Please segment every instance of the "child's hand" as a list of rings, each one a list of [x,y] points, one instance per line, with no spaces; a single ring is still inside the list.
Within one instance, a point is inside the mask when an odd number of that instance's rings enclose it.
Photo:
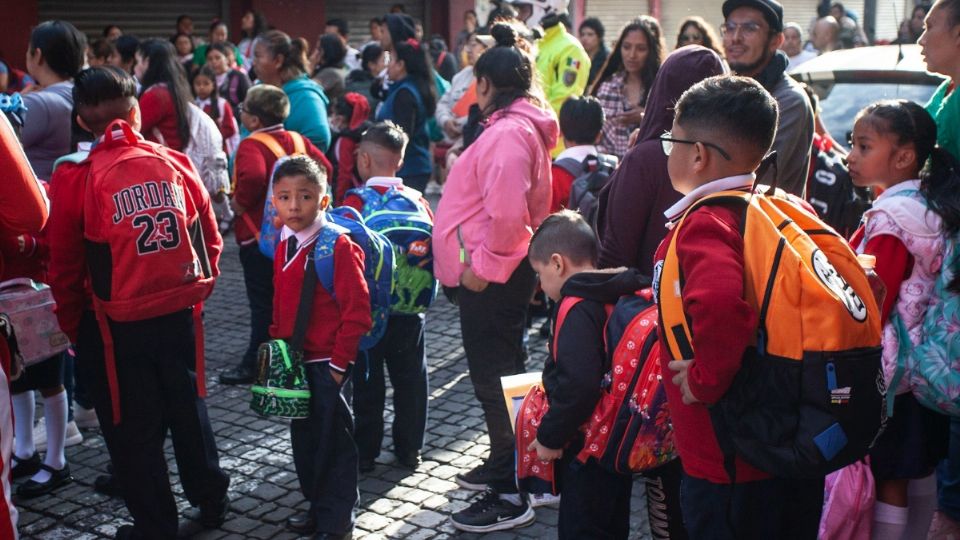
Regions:
[[[701,402],[693,395],[688,383],[688,371],[694,360],[682,360],[678,361],[670,361],[667,368],[678,373],[672,378],[672,382],[680,387],[683,403],[688,405]]]
[[[563,453],[563,449],[551,449],[544,446],[536,439],[528,445],[527,451],[536,450],[538,457],[541,461],[551,461],[562,458]]]
[[[460,281],[461,285],[473,292],[480,293],[489,285],[488,281],[482,279],[473,272],[471,267],[467,267],[461,276]]]
[[[331,375],[333,379],[338,385],[342,384],[344,379],[344,375],[331,367],[330,370]]]
[[[235,198],[230,198],[230,206],[234,213],[238,216],[244,213],[247,210],[237,202]]]

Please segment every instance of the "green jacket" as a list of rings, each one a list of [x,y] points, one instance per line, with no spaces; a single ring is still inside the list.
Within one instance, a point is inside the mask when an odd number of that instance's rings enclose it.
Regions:
[[[948,80],[943,83],[928,103],[926,109],[936,121],[938,132],[938,145],[951,153],[955,158],[960,159],[960,99],[956,90],[947,95],[951,82]]]
[[[545,35],[538,43],[537,68],[540,74],[547,100],[557,115],[563,103],[570,96],[584,94],[588,81],[591,64],[589,56],[576,38],[567,32],[563,24],[559,23],[545,31]]]

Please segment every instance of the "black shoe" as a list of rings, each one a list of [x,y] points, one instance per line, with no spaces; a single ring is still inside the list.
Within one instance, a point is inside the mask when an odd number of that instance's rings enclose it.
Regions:
[[[230,385],[242,385],[251,384],[254,380],[256,375],[253,368],[244,366],[238,366],[223,372],[219,376],[220,383]]]
[[[360,473],[369,473],[375,471],[376,465],[375,460],[371,458],[360,458],[358,464],[358,468]]]
[[[122,497],[122,488],[115,474],[107,474],[105,475],[100,475],[95,478],[93,485],[96,492],[112,497]]]
[[[313,517],[306,513],[299,513],[289,517],[286,521],[286,525],[288,529],[302,535],[307,535],[315,533],[317,528],[317,524]]]
[[[489,488],[489,484],[493,480],[488,473],[487,463],[483,462],[482,464],[464,473],[457,474],[455,478],[456,483],[465,489],[476,491],[483,491]]]
[[[70,473],[69,465],[65,465],[62,469],[57,470],[42,463],[39,468],[50,473],[50,478],[44,482],[37,482],[31,479],[18,486],[16,492],[17,496],[23,499],[34,498],[51,492],[61,486],[72,482],[73,478]]]
[[[488,490],[469,507],[451,516],[451,522],[454,527],[462,531],[480,533],[524,527],[534,522],[536,517],[532,508],[521,494],[521,503],[516,505],[502,499],[498,493],[492,490]]]
[[[11,470],[11,478],[15,480],[20,478],[32,476],[38,472],[42,463],[38,452],[36,452],[28,458],[19,458],[14,453],[11,457],[15,463]]]
[[[397,464],[406,469],[412,470],[416,470],[418,466],[422,463],[421,457],[419,451],[415,451],[411,452],[396,452]]]
[[[200,523],[204,528],[211,529],[219,528],[225,521],[229,508],[229,497],[225,495],[221,500],[213,503],[202,503],[196,508],[191,508],[184,512],[184,516],[189,520]]]
[[[341,535],[329,533],[318,533],[311,537],[312,540],[352,540],[352,531],[345,534]]]
[[[136,532],[134,526],[128,524],[117,528],[114,538],[118,540],[132,540],[140,537]]]

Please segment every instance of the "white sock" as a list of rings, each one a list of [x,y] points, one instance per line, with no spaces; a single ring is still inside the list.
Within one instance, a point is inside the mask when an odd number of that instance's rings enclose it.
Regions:
[[[927,477],[910,481],[908,485],[908,501],[909,515],[904,538],[926,538],[937,506],[937,487],[935,473]]]
[[[877,501],[874,508],[874,523],[872,535],[872,540],[901,540],[904,536],[907,525],[909,513],[909,509],[905,507],[900,507]]]
[[[67,396],[65,390],[57,394],[43,399],[44,403],[44,412],[46,420],[47,447],[44,464],[56,470],[62,469],[66,464],[65,460],[64,449],[66,429],[67,407]],[[40,470],[30,479],[41,483],[47,481],[51,476],[48,471]]]
[[[14,455],[19,458],[23,459],[27,459],[33,456],[36,451],[33,439],[35,408],[34,391],[26,391],[12,396],[13,407],[15,426],[14,430],[15,434],[15,442]]]
[[[505,494],[500,493],[499,496],[502,500],[506,501],[514,505],[519,506],[521,505],[521,497],[519,493]]]

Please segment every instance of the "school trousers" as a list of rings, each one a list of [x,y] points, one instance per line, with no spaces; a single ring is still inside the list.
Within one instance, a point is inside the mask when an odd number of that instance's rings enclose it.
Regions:
[[[356,430],[356,441],[361,459],[375,459],[380,453],[384,432],[385,380],[385,367],[389,375],[393,392],[394,417],[392,432],[395,453],[402,456],[420,451],[423,446],[427,418],[428,388],[427,363],[424,338],[425,314],[394,314],[389,317],[385,334],[378,344],[368,351],[359,353],[352,379],[353,385],[353,400]]]
[[[272,319],[274,289],[273,284],[273,261],[261,253],[257,241],[240,247],[239,256],[243,272],[244,282],[250,310],[250,329],[248,346],[241,360],[240,367],[248,369],[255,373],[259,347],[263,343],[270,340],[269,329]]]
[[[512,425],[504,400],[500,378],[525,372],[526,351],[523,344],[528,306],[536,285],[536,275],[525,258],[505,284],[491,283],[481,292],[475,293],[461,286],[457,291],[462,337],[471,379],[476,397],[482,407],[490,441],[490,453],[486,463],[491,487],[499,492],[512,493],[517,491],[515,480],[515,440]]]
[[[703,479],[695,478],[683,473],[680,497],[685,528],[690,538],[700,540],[816,540],[822,511],[824,482],[822,478],[811,480],[798,480],[778,478],[732,484],[716,484]]]
[[[176,537],[179,517],[170,482],[164,448],[167,431],[171,434],[175,457],[184,494],[191,505],[218,504],[226,495],[230,477],[220,468],[217,448],[204,401],[197,393],[195,366],[195,335],[192,308],[159,317],[133,322],[108,321],[114,345],[115,366],[120,405],[120,422],[115,425],[104,357],[104,344],[93,312],[85,312],[81,319],[78,346],[83,352],[82,361],[90,363],[77,373],[90,391],[116,475],[120,482],[127,507],[134,521],[135,533],[138,538],[170,539]]]
[[[585,463],[581,463],[575,459],[575,455],[568,455],[566,451],[558,463],[561,499],[559,508],[558,535],[559,540],[600,540],[627,539],[629,535],[630,503],[633,481],[632,475],[614,473],[602,468],[593,457]]]
[[[318,532],[341,536],[353,530],[355,511],[359,499],[358,484],[358,455],[353,436],[353,422],[350,408],[343,394],[343,387],[333,379],[328,361],[305,363],[305,374],[310,391],[309,417],[293,420],[290,427],[293,458],[302,493],[309,504],[308,513],[316,520]]]

